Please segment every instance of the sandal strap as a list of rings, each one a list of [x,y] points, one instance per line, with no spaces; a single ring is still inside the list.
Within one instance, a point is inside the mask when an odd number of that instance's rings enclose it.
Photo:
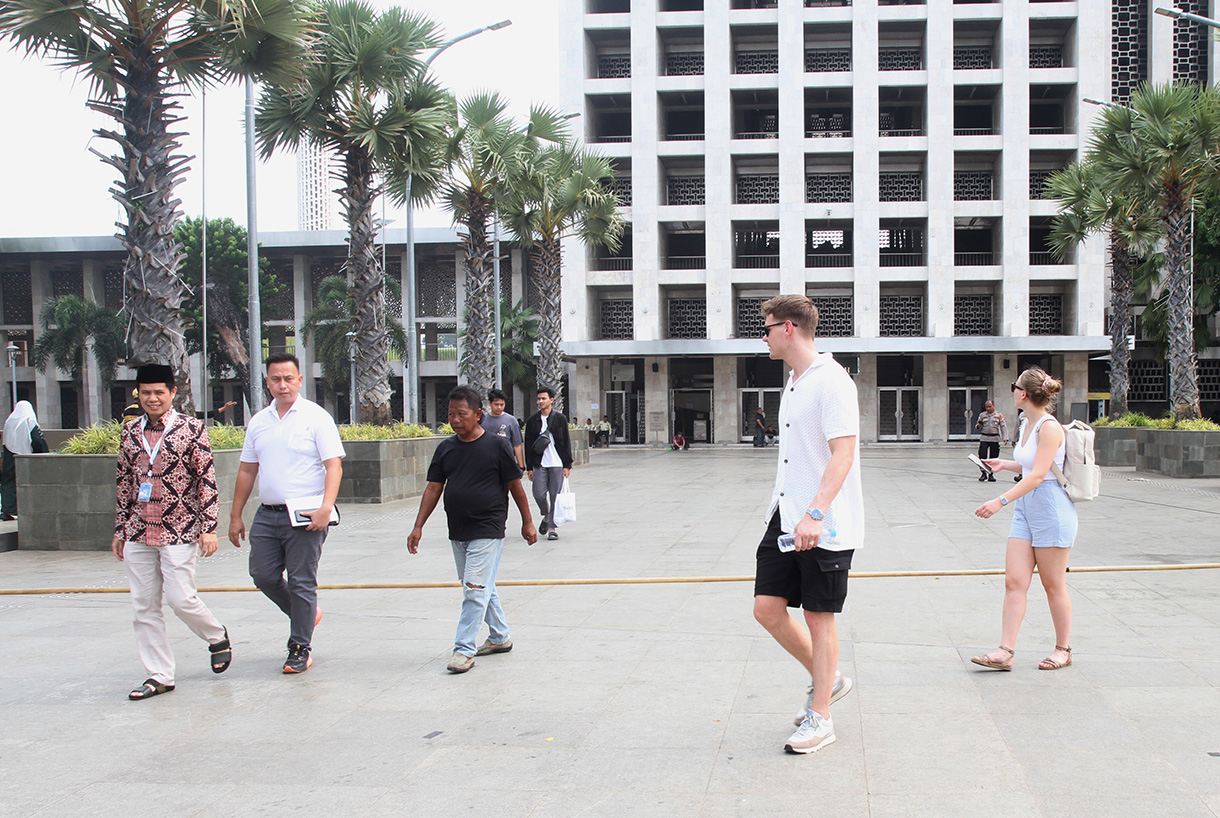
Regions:
[[[214,654],[231,650],[231,645],[229,639],[225,638],[223,641],[209,645],[209,651]]]
[[[1055,645],[1055,650],[1061,651],[1066,653],[1071,654],[1073,648],[1069,647],[1066,647],[1058,645]]]
[[[1015,656],[1015,651],[1011,648],[1003,645],[999,645],[998,649],[1007,652],[1011,656]]]

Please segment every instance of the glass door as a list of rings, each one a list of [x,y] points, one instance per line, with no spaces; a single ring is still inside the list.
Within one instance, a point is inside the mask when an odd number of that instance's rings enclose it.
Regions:
[[[885,441],[917,441],[921,439],[921,387],[880,387],[878,391],[878,439]]]

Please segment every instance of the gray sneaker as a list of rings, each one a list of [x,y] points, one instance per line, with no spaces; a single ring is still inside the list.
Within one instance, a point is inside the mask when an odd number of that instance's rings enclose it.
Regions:
[[[849,677],[844,676],[837,670],[831,696],[831,704],[835,703],[849,693],[853,687],[853,680]],[[794,719],[794,725],[799,727],[808,711],[812,708],[814,693],[814,685],[811,684],[808,689],[804,707],[797,713]]]
[[[485,640],[476,650],[476,656],[482,656],[490,654],[505,653],[510,652],[514,646],[511,638],[500,644],[493,643],[490,639]]]
[[[447,666],[448,671],[454,674],[468,672],[475,664],[474,658],[465,655],[458,652],[454,652]]]
[[[784,748],[786,752],[796,754],[806,754],[815,752],[835,741],[835,735],[832,720],[824,718],[815,711],[810,710],[806,714],[797,730],[788,740]]]

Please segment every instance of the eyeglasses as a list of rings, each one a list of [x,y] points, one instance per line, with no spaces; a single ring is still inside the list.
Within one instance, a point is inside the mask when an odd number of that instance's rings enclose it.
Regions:
[[[768,339],[770,330],[775,327],[782,326],[790,322],[789,320],[764,325],[762,333],[762,339]]]
[[[1021,387],[1020,388],[1016,382],[1012,382],[1010,385],[1010,392],[1015,393],[1018,389],[1022,389],[1022,391],[1026,391]]]

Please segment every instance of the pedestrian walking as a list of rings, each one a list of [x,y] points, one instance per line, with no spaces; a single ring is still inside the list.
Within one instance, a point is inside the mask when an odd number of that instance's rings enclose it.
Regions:
[[[506,439],[509,443],[514,453],[516,461],[520,469],[525,470],[525,462],[523,450],[523,437],[520,425],[515,417],[506,413],[506,394],[500,389],[491,389],[488,393],[488,405],[490,409],[490,413],[483,413],[481,424],[484,429]]]
[[[3,427],[3,443],[2,464],[0,464],[0,521],[13,521],[18,513],[15,462],[14,454],[46,453],[49,449],[40,428],[32,405],[27,401],[18,401]]]
[[[451,673],[464,673],[474,666],[475,656],[510,652],[514,647],[495,584],[505,536],[510,493],[522,517],[521,535],[531,546],[538,539],[521,479],[522,473],[506,438],[487,432],[480,422],[482,411],[478,392],[461,385],[449,393],[448,420],[456,434],[439,443],[427,472],[427,483],[414,526],[406,541],[410,554],[418,553],[423,527],[443,494],[450,541],[459,580],[463,585],[464,597],[452,655],[447,667]],[[477,649],[475,643],[483,621],[489,626],[489,637]]]
[[[781,398],[778,421],[780,431],[776,480],[765,519],[767,529],[756,552],[755,619],[810,673],[811,683],[795,722],[798,728],[785,743],[787,753],[812,753],[836,740],[829,706],[851,690],[852,679],[837,672],[839,650],[835,614],[842,612],[853,554],[864,539],[864,515],[858,451],[859,415],[856,387],[846,370],[828,353],[819,353],[814,342],[819,313],[811,300],[803,295],[780,295],[763,303],[764,336],[771,358],[783,360],[791,370]],[[788,607],[803,607],[803,624],[789,614]],[[781,536],[793,547],[781,551]]]
[[[1066,491],[1050,473],[1052,462],[1062,471],[1066,452],[1064,430],[1052,413],[1062,384],[1036,366],[1025,370],[1011,386],[1016,405],[1023,415],[1011,460],[991,459],[984,461],[993,471],[1006,470],[1020,472],[1021,480],[998,497],[979,506],[975,513],[985,520],[1011,504],[1014,513],[1007,540],[1001,643],[996,651],[970,659],[974,663],[994,670],[1011,671],[1018,633],[1026,611],[1027,595],[1035,567],[1047,596],[1056,638],[1054,651],[1037,666],[1043,670],[1056,670],[1072,664],[1071,631],[1072,605],[1066,582],[1070,550],[1077,534],[1077,512]]]
[[[174,412],[172,406],[176,391],[173,368],[163,365],[144,365],[137,369],[137,392],[143,415],[126,423],[122,429],[116,469],[116,519],[111,553],[125,565],[134,612],[134,624],[138,653],[149,678],[128,695],[136,701],[175,690],[175,662],[166,631],[162,601],[167,602],[180,620],[209,645],[212,672],[223,673],[231,664],[232,650],[228,632],[198,596],[195,578],[197,553],[207,557],[216,552],[219,499],[210,442],[203,421]]]
[[[342,458],[346,455],[335,422],[323,408],[298,394],[303,380],[296,356],[280,353],[267,358],[265,382],[275,401],[250,419],[240,459],[228,536],[238,548],[247,534],[242,514],[258,477],[261,501],[249,531],[250,544],[249,571],[256,586],[290,618],[288,655],[283,667],[284,674],[301,673],[312,667],[312,634],[322,615],[317,603],[317,572],[342,475]],[[289,513],[290,504],[298,516],[295,520]]]
[[[754,428],[753,447],[764,447],[767,443],[767,436],[769,431],[766,425],[766,415],[764,410],[761,406],[757,408],[754,420]]]
[[[987,399],[984,411],[977,417],[976,428],[980,436],[977,456],[981,460],[999,458],[1001,440],[1006,446],[1008,442],[1008,430],[1005,417],[1002,413],[996,412],[993,401]],[[993,473],[980,469],[979,482],[996,482]]]
[[[537,403],[539,410],[527,420],[525,431],[525,452],[529,478],[532,482],[533,494],[540,511],[539,532],[552,541],[559,539],[554,520],[555,500],[562,488],[563,479],[569,476],[573,463],[567,419],[553,407],[555,392],[551,387],[542,386],[537,389]]]

